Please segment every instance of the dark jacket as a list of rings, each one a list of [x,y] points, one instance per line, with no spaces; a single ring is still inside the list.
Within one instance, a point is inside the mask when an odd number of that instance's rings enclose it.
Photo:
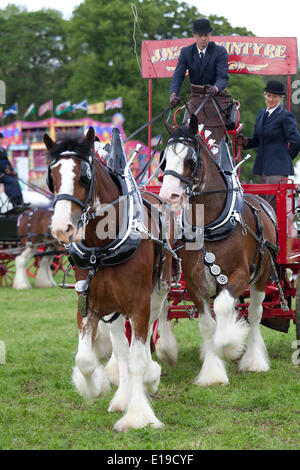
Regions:
[[[7,157],[7,152],[4,147],[0,147],[0,183],[4,184],[5,192],[8,197],[11,201],[18,200],[21,204],[23,201],[22,193],[17,179],[13,168]],[[6,173],[9,172],[9,174]]]
[[[170,89],[170,94],[175,93],[178,95],[185,76],[186,71],[188,70],[189,74],[190,83],[197,85],[206,85],[204,84],[215,85],[221,91],[225,90],[228,80],[228,55],[224,47],[218,45],[213,42],[209,42],[204,57],[202,66],[201,64],[197,44],[195,43],[189,46],[182,48],[175,71],[171,80]]]
[[[291,143],[290,147],[289,148],[289,153],[292,159],[294,159],[298,154],[300,150],[300,145],[298,144]]]
[[[258,113],[252,138],[249,137],[246,149],[254,148],[258,147],[256,157],[253,168],[253,174],[264,174],[265,176],[276,175],[281,175],[286,176],[294,174],[292,159],[287,146],[289,142],[295,144],[300,145],[300,135],[297,129],[297,123],[294,114],[286,110],[280,105],[263,123],[263,118],[265,113],[265,109],[260,110]]]

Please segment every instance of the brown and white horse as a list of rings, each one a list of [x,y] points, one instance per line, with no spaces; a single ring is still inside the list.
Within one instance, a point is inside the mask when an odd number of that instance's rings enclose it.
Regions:
[[[225,366],[225,360],[235,360],[243,354],[239,364],[239,370],[260,372],[269,370],[269,362],[266,348],[260,332],[260,328],[266,284],[272,271],[272,262],[270,256],[276,252],[276,217],[269,206],[258,197],[254,198],[243,194],[233,166],[225,171],[217,165],[214,157],[198,133],[198,119],[192,114],[189,124],[176,129],[165,124],[170,134],[165,151],[166,165],[160,195],[161,199],[175,207],[183,207],[187,199],[192,208],[192,226],[195,233],[197,226],[195,219],[196,209],[201,204],[204,209],[204,218],[202,228],[204,232],[204,245],[202,249],[193,249],[193,245],[189,242],[189,249],[183,249],[179,252],[182,259],[182,267],[187,290],[199,313],[199,329],[203,339],[201,348],[203,364],[195,383],[202,386],[218,383],[225,384],[229,382]],[[239,319],[235,307],[237,300],[243,293],[250,283],[251,299],[248,312],[249,331],[245,320]],[[248,345],[245,353],[243,344],[249,332]],[[210,302],[213,298],[213,316],[211,312]]]
[[[68,245],[76,267],[76,289],[78,293],[78,308],[77,319],[79,334],[79,341],[72,378],[80,394],[91,401],[109,391],[109,381],[98,359],[97,325],[99,321],[113,319],[116,312],[122,314],[109,326],[114,354],[118,363],[119,387],[110,404],[109,411],[126,412],[115,424],[114,429],[119,432],[148,425],[157,428],[164,426],[155,415],[147,396],[147,391],[153,392],[157,389],[160,379],[161,367],[151,358],[150,343],[153,323],[160,315],[171,285],[172,259],[168,252],[164,252],[165,259],[163,264],[160,250],[151,235],[158,236],[158,224],[152,223],[152,233],[143,228],[151,226],[151,216],[148,205],[143,201],[140,207],[144,223],[126,224],[128,218],[132,218],[130,197],[140,198],[134,190],[124,198],[129,200],[129,211],[122,211],[120,195],[125,193],[121,188],[118,169],[111,171],[96,159],[92,149],[94,141],[94,131],[91,127],[82,142],[71,138],[56,143],[45,133],[44,140],[49,156],[49,168],[48,183],[55,196],[51,230],[54,237],[61,243]],[[130,347],[125,334],[125,317],[130,319],[132,331]],[[130,232],[130,238],[119,235],[124,222]],[[125,173],[121,178],[124,185],[131,175]],[[104,237],[100,227],[109,226]],[[139,237],[143,229],[146,237]],[[126,240],[122,246],[121,239]]]
[[[15,258],[15,262],[16,272],[13,283],[13,288],[18,289],[28,289],[32,288],[27,275],[26,267],[30,259],[37,253],[40,247],[45,245],[45,253],[48,251],[62,250],[65,248],[57,242],[50,233],[50,225],[53,214],[53,210],[41,208],[27,211],[20,216],[18,229],[18,233],[22,249],[21,254]],[[41,256],[35,279],[35,285],[37,288],[48,287],[56,287],[56,283],[52,276],[51,265],[55,254],[51,255]]]

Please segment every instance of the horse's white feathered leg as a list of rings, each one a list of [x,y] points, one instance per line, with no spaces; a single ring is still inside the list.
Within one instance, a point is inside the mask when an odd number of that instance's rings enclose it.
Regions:
[[[112,343],[110,337],[110,329],[109,324],[104,323],[103,321],[99,321],[96,336],[94,342],[94,350],[97,357],[100,362],[103,362],[108,360],[112,353]]]
[[[133,333],[129,354],[129,400],[127,409],[125,415],[115,424],[114,429],[117,432],[127,431],[129,429],[134,429],[141,428],[149,424],[154,428],[159,428],[164,425],[157,419],[145,393],[144,378],[148,362],[147,358],[146,345],[140,340],[135,338]]]
[[[121,314],[116,320],[111,323],[110,328],[110,335],[114,356],[116,360],[118,372],[118,388],[109,406],[108,411],[115,412],[125,411],[128,401],[129,388],[128,381],[128,366],[129,344],[125,332],[125,319]]]
[[[41,288],[56,287],[56,284],[52,276],[51,270],[51,266],[52,262],[54,256],[52,255],[41,256],[39,266],[36,277],[35,284],[36,288]]]
[[[27,247],[21,254],[15,258],[15,262],[16,272],[13,283],[13,288],[22,290],[23,289],[31,289],[31,285],[28,279],[26,271],[26,265],[33,255],[35,251],[35,248],[29,247]]]
[[[156,353],[159,359],[168,365],[176,365],[178,358],[178,345],[177,340],[171,328],[170,324],[167,319],[168,315],[169,303],[167,298],[164,302],[162,313],[159,318],[159,322],[158,327],[159,337],[155,345]]]
[[[156,286],[151,296],[151,313],[149,322],[148,337],[147,335],[146,347],[147,361],[148,361],[144,378],[144,383],[148,392],[152,393],[156,393],[160,380],[161,370],[161,366],[157,362],[153,361],[151,351],[151,345],[150,343],[153,330],[153,324],[158,318],[160,322],[163,316],[166,323],[165,310],[165,305],[166,307],[168,293],[170,288],[168,283],[164,281],[160,281],[160,287]],[[155,348],[157,348],[157,344],[156,342]]]
[[[214,310],[216,317],[216,328],[213,340],[216,353],[218,354],[221,359],[228,360],[234,360],[239,358],[243,352],[244,348],[244,344],[248,331],[248,327],[247,322],[243,319],[238,319],[237,313],[235,309],[235,300],[231,295],[227,289],[223,289],[219,295],[216,298],[214,302]]]
[[[269,370],[269,360],[266,347],[260,331],[260,323],[263,310],[262,303],[266,293],[257,290],[252,286],[250,289],[250,304],[248,310],[248,321],[250,326],[248,340],[247,349],[240,362],[239,367],[240,371],[248,371],[261,372]]]
[[[92,326],[86,316],[82,321],[82,327],[79,331],[79,336],[78,351],[75,360],[75,366],[73,369],[72,379],[74,384],[81,395],[87,400],[92,401],[98,397],[105,394],[110,388],[109,381],[102,366],[99,363],[93,347],[92,336]]]
[[[203,338],[201,346],[201,357],[203,361],[202,367],[198,376],[194,382],[194,384],[199,385],[203,387],[218,384],[228,384],[228,379],[223,361],[217,355],[214,348],[213,337],[216,326],[216,321],[212,318],[209,304],[207,302],[203,302],[203,312],[199,314],[199,326],[200,334]]]

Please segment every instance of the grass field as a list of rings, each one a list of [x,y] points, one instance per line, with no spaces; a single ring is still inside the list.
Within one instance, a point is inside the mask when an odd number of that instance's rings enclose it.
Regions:
[[[232,449],[237,450],[274,449],[283,450],[300,449],[300,367],[292,363],[292,344],[295,340],[295,326],[291,326],[288,334],[280,333],[261,327],[271,360],[271,371],[263,374],[238,373],[236,363],[228,366],[230,385],[199,388],[192,383],[200,369],[199,354],[199,338],[197,321],[182,320],[175,326],[174,331],[179,343],[180,351],[178,364],[172,368],[163,364],[161,383],[152,403],[158,418],[166,424],[163,430],[155,430],[148,428],[117,434],[111,431],[119,416],[106,410],[116,388],[104,397],[91,404],[85,403],[75,390],[71,382],[71,373],[77,348],[76,297],[74,290],[50,289],[34,289],[30,291],[18,291],[2,288],[0,292],[0,339],[6,343],[6,364],[0,365],[0,449],[43,450],[93,449],[98,450],[139,450],[143,449],[162,450]]]

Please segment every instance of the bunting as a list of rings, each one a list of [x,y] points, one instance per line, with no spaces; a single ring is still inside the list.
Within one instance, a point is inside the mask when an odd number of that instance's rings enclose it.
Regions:
[[[8,109],[3,112],[3,116],[1,117],[6,118],[8,116],[13,114],[16,115],[18,114],[18,105],[16,102],[15,104],[11,106],[12,107]]]
[[[69,100],[64,102],[63,102],[59,104],[56,106],[55,111],[57,115],[60,115],[71,110],[71,101]]]
[[[34,114],[35,110],[35,106],[32,102],[32,105],[31,103],[27,109],[24,114],[24,118],[28,117],[30,115]]]
[[[87,111],[87,114],[103,114],[105,110],[104,103],[105,102],[99,102],[94,104],[88,105]]]
[[[86,99],[84,100],[79,102],[72,105],[72,112],[75,112],[79,110],[87,111],[88,109],[88,100]]]
[[[38,116],[40,116],[44,114],[48,111],[52,111],[53,109],[53,100],[51,99],[40,106],[38,110]]]
[[[113,100],[107,101],[105,103],[105,111],[107,110],[119,108],[122,108],[122,97],[119,97]]]

